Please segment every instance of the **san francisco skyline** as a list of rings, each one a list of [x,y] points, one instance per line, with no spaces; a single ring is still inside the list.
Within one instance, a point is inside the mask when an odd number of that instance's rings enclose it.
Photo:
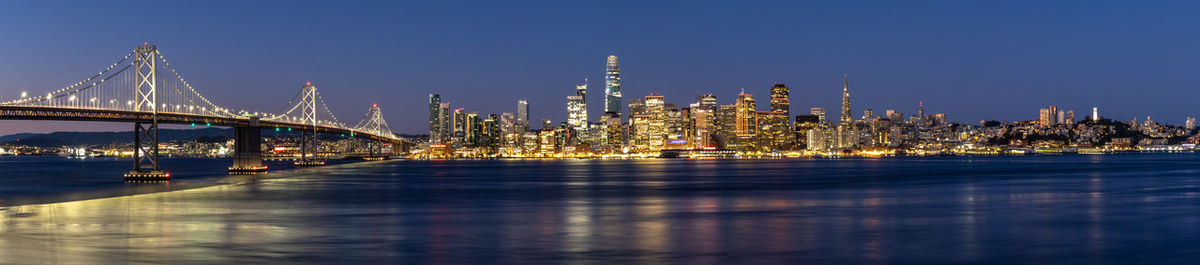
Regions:
[[[0,98],[13,98],[23,91],[37,93],[69,84],[109,62],[111,56],[143,41],[158,44],[185,68],[189,80],[214,95],[212,100],[235,106],[260,106],[258,99],[291,91],[309,79],[332,91],[328,99],[340,116],[355,117],[366,93],[385,106],[397,133],[424,133],[424,103],[428,92],[438,93],[450,103],[486,113],[512,112],[517,100],[530,100],[531,119],[566,120],[564,96],[573,94],[574,85],[588,77],[592,95],[602,95],[605,56],[621,56],[623,94],[627,99],[659,92],[670,102],[689,102],[702,93],[714,93],[723,104],[731,102],[740,89],[763,95],[777,81],[792,87],[792,113],[804,113],[813,106],[833,110],[840,108],[841,73],[851,74],[855,115],[866,109],[915,112],[917,102],[924,102],[928,111],[947,113],[950,120],[971,124],[983,120],[1036,120],[1038,108],[1048,105],[1085,112],[1099,106],[1106,117],[1121,120],[1149,116],[1172,125],[1194,115],[1187,102],[1198,55],[1189,45],[1196,38],[1165,30],[1191,24],[1192,17],[1170,13],[1188,6],[1132,6],[1114,2],[1092,2],[1088,5],[1056,5],[986,4],[906,5],[878,2],[864,7],[848,4],[790,6],[774,3],[729,6],[615,3],[607,5],[517,3],[533,9],[499,14],[489,11],[488,4],[365,4],[351,7],[327,3],[252,2],[246,11],[218,11],[192,3],[169,4],[166,12],[93,21],[66,19],[94,13],[117,14],[128,8],[97,4],[72,5],[60,9],[57,17],[25,15],[60,7],[39,3],[18,3],[4,9],[0,33],[15,40],[0,44]],[[0,134],[57,131],[128,130],[121,125],[71,122],[32,123],[5,121]],[[180,21],[169,25],[152,24],[121,31],[95,32],[88,30],[158,19]],[[603,110],[602,96],[590,96],[588,116],[595,120]],[[44,35],[21,24],[36,23],[71,34]],[[320,23],[286,17],[323,17]],[[253,31],[227,26],[246,23]],[[349,19],[348,10],[362,10]],[[261,106],[267,112],[280,106]],[[617,13],[622,19],[604,20]],[[221,13],[219,20],[205,14]],[[237,96],[240,91],[256,96]]]

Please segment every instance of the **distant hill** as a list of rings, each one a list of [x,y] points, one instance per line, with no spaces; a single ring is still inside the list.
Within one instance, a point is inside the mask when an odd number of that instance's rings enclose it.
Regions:
[[[119,143],[133,143],[133,131],[125,131],[123,132],[58,132],[42,134],[25,133],[0,136],[0,142],[33,146],[50,147],[68,145],[101,145]],[[191,140],[202,138],[226,138],[234,136],[232,129],[216,128],[205,128],[201,129],[159,129],[159,142]]]

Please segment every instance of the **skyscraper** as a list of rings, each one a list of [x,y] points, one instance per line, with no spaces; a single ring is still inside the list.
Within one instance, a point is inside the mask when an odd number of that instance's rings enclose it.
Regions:
[[[704,109],[715,113],[719,108],[719,104],[716,97],[711,94],[706,94],[698,97],[698,106],[700,109]]]
[[[814,116],[817,116],[819,120],[819,123],[824,124],[826,121],[826,115],[825,110],[826,109],[822,108],[815,107],[810,109],[810,114]]]
[[[820,122],[820,119],[815,115],[797,115],[795,118],[795,126],[794,124],[796,148],[801,149],[808,149],[808,134],[810,130],[817,129]]]
[[[850,100],[850,95],[848,91],[848,75],[844,74],[844,81],[843,96],[841,117],[840,117],[842,125],[847,125],[853,122],[852,118]]]
[[[648,151],[656,152],[662,149],[665,143],[667,132],[667,116],[665,99],[662,95],[652,94],[645,97],[644,101],[646,112],[648,116],[647,137],[646,135]]]
[[[440,136],[438,143],[442,144],[447,145],[451,143],[451,139],[453,132],[453,123],[452,114],[449,102],[442,102],[439,107],[440,116],[438,121]]]
[[[1048,108],[1044,108],[1039,110],[1039,124],[1042,126],[1052,126],[1058,124],[1061,118],[1062,114],[1060,114],[1056,106],[1052,105]]]
[[[581,85],[576,85],[575,95],[567,97],[567,111],[568,115],[567,122],[572,128],[578,131],[585,131],[588,125],[587,112],[586,95],[587,85],[585,79],[585,84]]]
[[[436,94],[429,94],[428,116],[429,136],[429,144],[435,144],[440,142],[441,126],[440,120],[441,116],[441,108],[440,110],[441,102],[440,95]]]
[[[790,115],[790,89],[781,83],[775,83],[773,87],[770,90],[771,101],[770,102],[770,111],[784,115],[785,119]]]
[[[517,107],[517,114],[516,121],[520,131],[528,131],[530,123],[528,113],[529,109],[529,105],[528,100],[518,100]]]
[[[650,116],[645,103],[644,99],[634,98],[629,102],[628,135],[628,141],[627,145],[637,152],[641,152],[648,148],[649,144]]]
[[[736,134],[737,114],[737,106],[733,104],[728,105],[721,105],[716,113],[715,118],[716,130],[714,134],[714,142],[717,147],[722,148],[734,149],[738,147],[737,143],[733,139],[737,138]]]
[[[748,94],[743,92],[738,95],[736,103],[736,126],[735,131],[738,136],[752,136],[756,134],[756,123],[754,119],[756,114],[756,104],[752,94]]]
[[[618,118],[620,115],[620,111],[622,108],[622,102],[620,78],[618,61],[616,55],[610,55],[607,59],[605,79],[605,113],[617,113]]]
[[[466,146],[469,128],[469,120],[466,112],[464,108],[458,108],[453,111],[452,136],[452,142],[456,148]]]

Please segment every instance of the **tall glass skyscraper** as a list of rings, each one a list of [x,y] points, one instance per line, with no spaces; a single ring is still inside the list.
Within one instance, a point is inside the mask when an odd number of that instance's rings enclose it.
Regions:
[[[616,113],[619,118],[622,107],[622,98],[621,94],[619,68],[617,58],[615,55],[610,55],[607,59],[605,79],[605,113]]]
[[[439,94],[429,94],[429,103],[428,107],[429,115],[428,119],[429,131],[429,143],[440,143],[441,125],[440,119],[441,117],[441,100]]]
[[[527,100],[518,100],[517,107],[517,115],[516,119],[517,125],[520,129],[523,132],[529,129],[529,117],[528,113],[529,109],[529,104]]]
[[[587,117],[587,112],[586,95],[587,85],[585,79],[585,84],[581,85],[576,85],[575,95],[567,97],[567,109],[568,117],[567,121],[570,126],[576,130],[582,131],[587,129],[588,122]]]

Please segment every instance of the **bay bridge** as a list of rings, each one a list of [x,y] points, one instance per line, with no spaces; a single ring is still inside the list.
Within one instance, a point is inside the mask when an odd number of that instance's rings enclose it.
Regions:
[[[294,163],[298,166],[317,166],[325,164],[316,155],[317,134],[334,134],[367,141],[370,157],[380,158],[401,153],[412,143],[396,136],[387,124],[378,105],[373,103],[360,121],[352,125],[339,121],[330,110],[315,85],[307,81],[280,111],[274,113],[237,110],[215,103],[204,96],[175,69],[154,45],[146,44],[137,47],[116,62],[87,78],[59,89],[39,94],[22,93],[18,98],[0,101],[0,120],[39,120],[121,122],[133,124],[133,169],[124,176],[128,180],[162,180],[170,178],[170,174],[159,167],[158,129],[160,124],[204,125],[233,127],[235,132],[234,157],[230,172],[263,172],[268,168],[262,163],[261,131],[264,127],[301,131],[300,159]]]

